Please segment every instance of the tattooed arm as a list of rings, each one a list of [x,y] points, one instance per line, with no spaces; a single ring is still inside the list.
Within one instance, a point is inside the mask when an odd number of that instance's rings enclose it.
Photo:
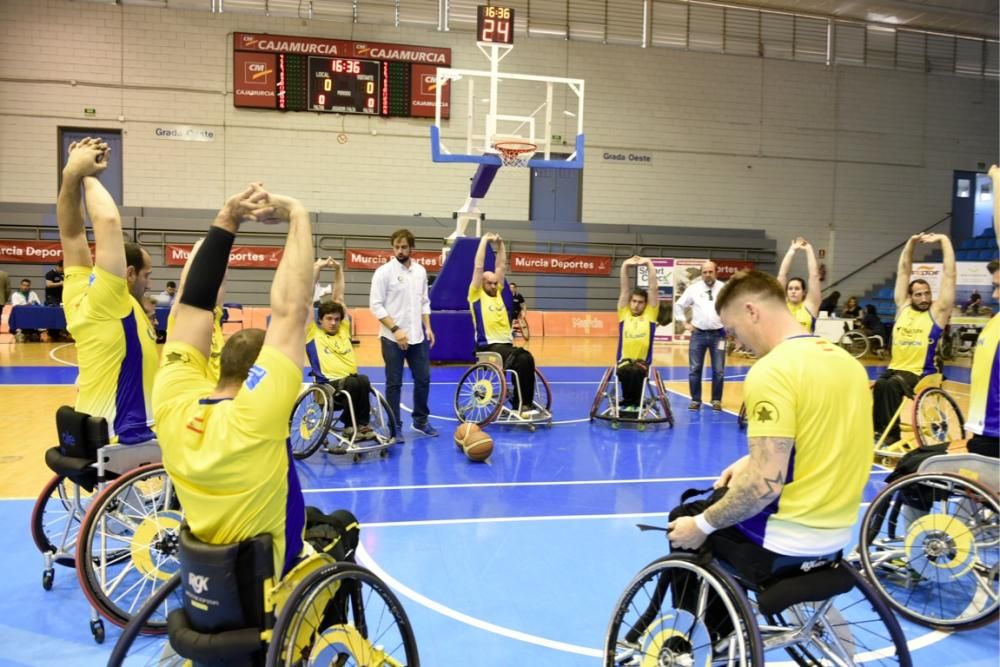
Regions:
[[[711,531],[731,526],[758,513],[779,496],[786,480],[787,470],[794,444],[794,438],[756,437],[749,439],[750,453],[744,464],[733,476],[727,494],[698,517],[682,517],[671,523],[669,537],[671,543],[680,548],[697,549]],[[706,532],[706,523],[712,528]]]

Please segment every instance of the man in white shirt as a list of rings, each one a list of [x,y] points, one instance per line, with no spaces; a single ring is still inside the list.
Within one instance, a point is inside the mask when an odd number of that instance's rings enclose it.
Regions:
[[[169,307],[173,306],[176,297],[177,289],[176,281],[167,281],[165,290],[152,298],[157,306],[162,307]]]
[[[23,279],[20,283],[20,289],[12,293],[10,299],[12,306],[20,306],[29,305],[38,306],[42,305],[38,296],[31,289],[31,281],[27,279]],[[27,330],[17,329],[15,332],[15,340],[18,342],[23,342],[28,339],[35,341],[40,339],[41,330]]]
[[[435,340],[430,321],[430,306],[426,269],[410,258],[416,240],[409,230],[401,229],[393,233],[391,240],[394,257],[377,269],[373,278],[370,293],[370,310],[381,323],[380,340],[386,375],[386,398],[397,425],[397,433],[401,435],[400,403],[404,360],[409,366],[414,380],[412,419],[414,430],[433,437],[439,434],[429,422],[428,400],[430,384],[429,350]]]
[[[689,347],[689,387],[691,395],[690,411],[700,410],[702,391],[702,375],[706,350],[710,352],[712,368],[712,409],[718,411],[722,410],[726,346],[725,331],[715,307],[715,300],[723,285],[716,279],[716,264],[708,260],[701,266],[701,278],[691,283],[674,305],[674,320],[681,323],[691,335]],[[691,307],[691,321],[687,320],[685,311]]]

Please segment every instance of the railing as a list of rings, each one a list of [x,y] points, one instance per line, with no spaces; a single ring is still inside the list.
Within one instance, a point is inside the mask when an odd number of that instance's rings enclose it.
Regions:
[[[886,257],[897,252],[907,243],[907,239],[887,250],[875,258],[830,284],[822,288],[824,292],[833,288],[864,270],[877,263]],[[952,215],[949,213],[918,233],[925,233],[930,231],[947,221],[951,221]]]

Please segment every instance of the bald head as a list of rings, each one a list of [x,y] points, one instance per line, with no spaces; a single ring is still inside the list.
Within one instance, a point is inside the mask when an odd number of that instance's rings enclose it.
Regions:
[[[701,265],[701,276],[703,281],[707,286],[711,287],[714,283],[716,279],[716,264],[711,261],[707,261]]]
[[[491,271],[484,271],[483,276],[483,291],[491,297],[495,297],[498,292],[498,282],[496,274]]]

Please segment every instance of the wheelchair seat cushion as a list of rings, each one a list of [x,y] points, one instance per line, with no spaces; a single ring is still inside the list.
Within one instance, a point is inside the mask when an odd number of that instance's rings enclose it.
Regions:
[[[97,480],[97,470],[94,466],[94,460],[87,458],[81,458],[64,455],[59,447],[52,447],[45,451],[45,463],[54,473],[64,476],[88,491],[92,492],[96,486]]]
[[[848,570],[849,565],[838,563],[838,564],[815,571],[779,578],[758,593],[757,599],[760,612],[765,615],[776,614],[793,605],[805,602],[821,602],[851,590],[855,584],[854,578]]]

